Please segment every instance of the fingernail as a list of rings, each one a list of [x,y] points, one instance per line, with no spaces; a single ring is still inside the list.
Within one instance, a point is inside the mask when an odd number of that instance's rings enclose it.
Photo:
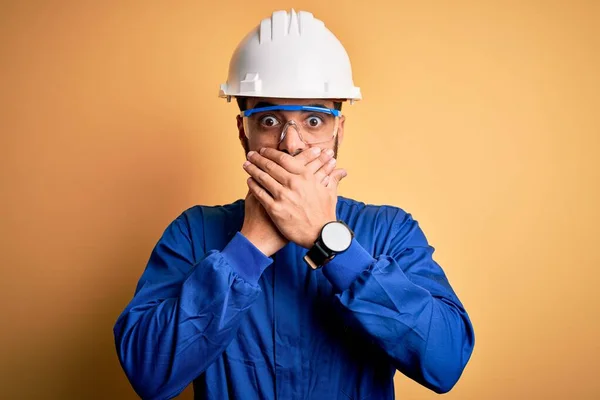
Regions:
[[[334,164],[336,163],[336,159],[334,158],[333,158],[329,160],[328,163],[333,165]]]
[[[321,151],[322,150],[318,147],[314,147],[310,150],[314,153],[312,154],[319,154]]]
[[[251,164],[249,161],[245,161],[243,164],[243,166],[244,168]]]
[[[264,154],[265,150],[266,152],[266,147],[265,149],[264,147],[260,149],[260,154]]]
[[[334,155],[334,151],[332,149],[328,149],[325,151],[327,155],[332,156]]]
[[[248,158],[254,155],[255,153],[255,151],[251,151],[249,152],[248,152],[247,156]]]

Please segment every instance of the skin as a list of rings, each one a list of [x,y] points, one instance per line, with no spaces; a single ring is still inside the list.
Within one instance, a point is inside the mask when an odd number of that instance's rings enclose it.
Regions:
[[[337,149],[343,141],[345,117],[341,116],[337,137],[327,142],[314,145],[304,144],[295,129],[288,129],[286,136],[281,143],[269,142],[253,137],[249,140],[245,135],[242,118],[238,116],[237,123],[240,141],[246,153],[247,159],[243,166],[249,177],[247,181],[249,190],[245,203],[245,215],[241,233],[267,256],[271,256],[291,241],[307,249],[311,247],[317,238],[323,226],[328,222],[336,220],[337,189],[339,183],[348,173],[343,169],[335,169]],[[333,100],[281,99],[262,99],[248,98],[247,108],[252,108],[261,100],[277,105],[290,104],[308,105],[317,103],[333,109]],[[291,119],[300,117],[298,112],[284,112],[285,117]]]

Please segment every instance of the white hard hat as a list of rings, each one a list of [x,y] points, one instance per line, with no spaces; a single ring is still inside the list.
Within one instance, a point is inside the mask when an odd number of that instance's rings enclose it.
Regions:
[[[231,58],[227,82],[221,85],[219,96],[227,98],[244,96],[253,97],[325,99],[361,100],[360,88],[354,86],[350,60],[346,51],[341,43],[323,23],[308,12],[275,11],[270,18],[263,19],[238,45]]]

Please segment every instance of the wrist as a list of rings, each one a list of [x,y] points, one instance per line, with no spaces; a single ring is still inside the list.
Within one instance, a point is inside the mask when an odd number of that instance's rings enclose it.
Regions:
[[[331,261],[337,254],[345,252],[350,246],[354,237],[354,233],[350,227],[344,222],[340,220],[335,220],[326,223],[320,231],[318,236],[313,245],[305,256],[305,261],[314,269],[319,268]]]
[[[275,240],[271,239],[267,237],[263,234],[259,234],[254,231],[247,229],[242,228],[240,232],[244,237],[266,256],[269,257],[278,251],[282,246],[278,245]]]
[[[322,222],[318,225],[316,227],[311,235],[307,238],[306,242],[301,244],[304,248],[309,249],[313,247],[319,238],[321,234],[321,232],[323,228],[327,223],[332,222],[337,220],[338,219],[334,216],[333,218],[327,219],[323,222]]]

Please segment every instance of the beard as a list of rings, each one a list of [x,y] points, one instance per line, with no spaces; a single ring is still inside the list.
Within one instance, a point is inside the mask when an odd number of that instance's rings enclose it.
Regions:
[[[246,157],[250,150],[249,145],[248,138],[244,137],[242,143],[245,153]],[[338,136],[336,136],[335,139],[333,151],[334,151],[334,156],[333,156],[337,161],[338,155]],[[292,154],[291,155],[295,157],[296,156],[302,151],[300,150],[294,154]],[[287,150],[281,150],[284,152],[288,154],[291,154]]]

